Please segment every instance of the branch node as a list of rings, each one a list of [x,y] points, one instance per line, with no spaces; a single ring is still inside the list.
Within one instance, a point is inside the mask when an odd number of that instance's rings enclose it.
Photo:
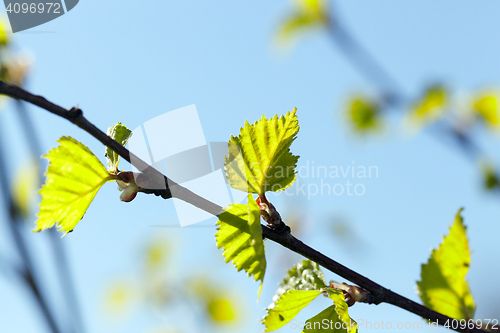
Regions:
[[[72,119],[77,118],[81,116],[83,116],[83,111],[77,107],[72,107],[68,112],[68,119]]]

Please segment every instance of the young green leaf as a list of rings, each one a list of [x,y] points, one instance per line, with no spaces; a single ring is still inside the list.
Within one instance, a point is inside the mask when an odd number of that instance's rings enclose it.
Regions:
[[[225,159],[226,176],[231,187],[245,192],[261,194],[267,191],[276,191],[283,190],[292,185],[295,179],[295,169],[299,157],[291,154],[290,147],[299,130],[296,108],[279,119],[277,115],[270,119],[263,117],[251,126],[247,121],[237,137],[231,136],[228,146],[229,154]]]
[[[295,2],[297,4],[294,12],[289,15],[280,26],[276,38],[279,43],[287,44],[304,32],[315,29],[326,27],[329,21],[328,17],[326,0],[299,0]]]
[[[11,190],[11,194],[13,201],[13,203],[20,214],[25,220],[31,216],[32,204],[36,201],[37,193],[39,186],[39,166],[38,161],[30,161],[23,165],[18,169],[17,169],[12,182]]]
[[[489,125],[493,127],[500,127],[500,93],[491,91],[487,91],[477,96],[473,102],[473,110]]]
[[[348,307],[344,299],[343,292],[335,289],[328,288],[327,291],[330,297],[334,302],[334,304],[312,318],[305,322],[303,333],[327,332],[346,333],[357,333],[357,323],[348,315]]]
[[[475,308],[474,301],[465,278],[470,264],[470,254],[466,232],[466,228],[463,223],[463,220],[460,214],[463,209],[460,209],[450,230],[449,235],[445,237],[443,242],[438,249],[433,250],[430,258],[427,263],[422,265],[421,277],[421,281],[417,282],[419,294],[425,306],[450,317],[460,320],[462,319],[466,320],[473,319]]]
[[[226,263],[232,261],[238,271],[243,269],[247,272],[249,277],[254,275],[255,281],[260,280],[261,284],[259,291],[259,296],[261,291],[266,268],[266,262],[260,220],[260,209],[250,193],[248,196],[248,204],[231,204],[223,213],[219,214],[218,226],[216,236],[217,247],[224,250],[223,255],[226,259]]]
[[[287,275],[279,285],[280,287],[277,293],[278,297],[290,289],[303,290],[319,290],[325,288],[326,284],[324,275],[320,269],[318,264],[310,260],[303,260],[287,271]]]
[[[381,124],[380,107],[377,102],[364,96],[354,96],[348,103],[348,119],[354,131],[361,133],[372,132],[381,128]]]
[[[443,115],[446,110],[449,97],[449,94],[445,86],[435,85],[427,89],[417,102],[414,103],[411,107],[408,120],[411,125],[421,126],[438,119]]]
[[[78,141],[70,137],[62,137],[57,141],[61,144],[49,152],[45,157],[49,159],[50,164],[48,168],[46,182],[40,191],[41,197],[40,209],[34,231],[40,231],[50,228],[56,224],[62,232],[70,233],[83,216],[101,186],[108,181],[115,180],[114,176],[108,174],[105,167],[89,149]]]
[[[304,308],[313,300],[323,292],[320,290],[289,290],[282,295],[268,310],[268,314],[263,318],[263,323],[266,327],[265,332],[270,332],[278,329],[284,326],[291,320]]]
[[[108,127],[107,135],[124,146],[126,145],[132,134],[132,132],[127,127],[123,125],[118,121],[116,124],[109,128]],[[107,159],[108,169],[109,173],[117,173],[120,156],[118,154],[108,147],[105,147],[105,155]]]

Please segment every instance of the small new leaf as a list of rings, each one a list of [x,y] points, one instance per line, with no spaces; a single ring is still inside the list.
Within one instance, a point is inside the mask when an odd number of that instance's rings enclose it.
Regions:
[[[421,277],[421,281],[417,282],[418,292],[425,306],[450,317],[460,320],[462,319],[466,320],[473,319],[475,310],[475,305],[466,280],[465,279],[470,263],[470,254],[466,232],[466,228],[463,223],[463,220],[460,214],[463,209],[460,209],[450,230],[449,235],[445,237],[443,242],[438,249],[433,250],[430,258],[427,263],[422,265]]]
[[[119,122],[109,128],[108,127],[107,135],[124,146],[126,145],[132,134],[132,131],[131,131]],[[108,147],[105,147],[105,155],[107,159],[108,169],[109,173],[118,173],[118,166],[120,158],[118,154]]]
[[[473,109],[489,126],[494,127],[500,127],[500,94],[497,92],[484,92],[476,97],[473,103]]]
[[[227,263],[232,261],[238,271],[243,269],[247,272],[249,277],[254,275],[255,281],[260,280],[261,284],[259,291],[259,296],[261,290],[266,268],[266,262],[260,220],[260,209],[250,193],[248,196],[248,204],[232,204],[222,213],[218,216],[216,239],[217,247],[224,250],[223,255]]]
[[[65,235],[72,230],[81,219],[85,213],[101,186],[107,182],[116,179],[108,173],[105,167],[89,149],[78,141],[70,137],[61,137],[58,141],[61,145],[51,150],[45,157],[48,158],[50,163],[46,176],[46,181],[40,190],[41,198],[40,209],[36,223],[36,227],[33,231],[40,231],[50,228],[56,224],[61,231],[65,231]]]
[[[296,3],[295,10],[283,21],[278,30],[276,40],[280,43],[287,44],[299,36],[301,33],[320,28],[325,28],[329,21],[326,1],[322,0],[297,0]]]
[[[326,287],[326,283],[324,275],[320,269],[318,264],[310,260],[303,260],[287,271],[287,275],[279,285],[279,287],[277,294],[278,297],[290,289],[303,290],[319,290]]]
[[[375,101],[368,98],[364,96],[354,96],[348,103],[348,119],[354,131],[361,133],[372,132],[381,128],[381,123],[380,108],[379,104]]]
[[[246,192],[260,194],[270,191],[278,191],[283,190],[292,185],[295,180],[295,170],[299,156],[294,156],[290,151],[290,146],[295,139],[299,129],[298,121],[295,108],[292,112],[288,112],[285,116],[278,117],[277,115],[270,119],[263,117],[251,126],[247,121],[244,127],[240,129],[240,133],[237,137],[231,136],[228,146],[229,153],[225,158],[225,164],[226,176],[231,187]]]
[[[306,291],[302,290],[289,290],[282,295],[268,310],[268,314],[263,318],[263,323],[266,327],[265,332],[270,332],[278,329],[284,326],[291,320],[304,308],[313,300],[323,292],[320,290],[310,290]]]
[[[440,118],[445,113],[448,102],[449,96],[448,90],[444,86],[438,85],[434,85],[425,90],[425,91],[418,101],[413,104],[410,111],[408,120],[411,125],[415,125],[419,127],[434,121]]]
[[[328,288],[327,292],[330,298],[334,301],[334,305],[329,307],[317,315],[305,322],[303,333],[327,332],[346,333],[357,333],[357,323],[348,315],[348,307],[344,299],[343,292],[339,290]]]

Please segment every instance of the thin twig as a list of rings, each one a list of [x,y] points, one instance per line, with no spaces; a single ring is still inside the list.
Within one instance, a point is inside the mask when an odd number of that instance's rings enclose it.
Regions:
[[[81,314],[75,288],[69,267],[69,261],[64,247],[56,229],[53,228],[48,231],[49,240],[52,248],[52,253],[54,257],[60,282],[67,306],[67,310],[70,324],[74,332],[85,332],[84,325]],[[42,186],[44,179],[44,169],[41,165],[40,158],[43,154],[37,132],[30,114],[26,109],[23,101],[19,100],[15,100],[17,109],[17,113],[33,159],[37,163],[39,188]]]
[[[410,100],[400,84],[389,73],[375,58],[341,23],[337,16],[329,19],[327,30],[328,34],[339,50],[343,53],[345,57],[358,72],[377,87],[382,97],[382,104],[388,107],[401,108],[408,104]],[[430,128],[430,132],[436,139],[451,139],[450,143],[455,144],[471,162],[476,162],[482,157],[486,155],[480,147],[471,136],[458,130],[447,122],[441,121],[436,124],[436,127]]]
[[[7,223],[16,247],[22,262],[22,269],[21,273],[33,294],[46,320],[49,327],[53,333],[59,333],[60,331],[56,323],[54,314],[49,307],[45,298],[42,294],[37,281],[34,275],[32,260],[28,250],[27,246],[20,229],[21,225],[16,217],[17,213],[12,207],[14,207],[12,200],[10,187],[5,164],[3,148],[0,140],[0,189],[4,201],[4,205],[8,214]]]
[[[454,319],[438,313],[428,308],[406,298],[383,287],[360,274],[346,267],[308,246],[290,234],[289,228],[285,228],[283,232],[279,233],[275,230],[262,225],[263,237],[273,241],[319,264],[325,268],[369,291],[372,295],[371,303],[378,304],[383,302],[391,304],[411,312],[426,319],[436,322],[441,325]],[[75,111],[75,109],[67,110],[48,101],[43,97],[34,95],[18,87],[0,81],[0,93],[16,98],[24,100],[71,121],[104,144],[112,149],[129,162],[132,155],[126,148],[105,134],[86,119],[81,110]],[[174,183],[175,191],[170,192],[177,198],[185,201],[213,215],[217,215],[222,211],[221,207]],[[475,328],[471,329],[459,327],[453,330],[460,332],[479,332],[486,333],[486,331]],[[134,158],[134,166],[139,169],[144,168],[143,161],[137,162]],[[153,169],[152,173],[159,172]]]

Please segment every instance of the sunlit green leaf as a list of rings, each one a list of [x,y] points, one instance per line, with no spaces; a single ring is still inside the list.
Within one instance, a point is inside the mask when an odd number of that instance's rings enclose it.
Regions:
[[[8,24],[3,18],[0,18],[0,46],[5,45],[9,44],[8,43],[7,31],[9,31],[5,28],[9,25]]]
[[[291,320],[304,308],[313,300],[323,292],[320,290],[288,290],[267,310],[268,312],[264,318],[263,323],[266,327],[265,332],[270,332],[278,329],[284,326]]]
[[[485,92],[480,94],[474,99],[473,104],[473,109],[487,124],[491,126],[496,127],[500,126],[500,95],[496,92]]]
[[[279,285],[280,287],[277,293],[278,296],[291,289],[302,290],[319,290],[326,287],[325,277],[320,268],[318,264],[310,260],[304,260],[300,262],[287,271],[287,275],[282,281]]]
[[[445,112],[448,104],[449,94],[445,86],[438,85],[434,85],[425,90],[425,91],[418,101],[415,102],[411,107],[408,119],[411,125],[421,126],[439,119]]]
[[[381,123],[380,108],[377,102],[366,97],[362,96],[355,96],[349,100],[348,105],[348,118],[352,128],[357,132],[361,133],[366,132],[377,130],[381,127]]]
[[[22,217],[26,219],[30,216],[31,209],[36,197],[39,186],[39,165],[35,161],[31,161],[28,163],[23,165],[16,170],[11,187],[12,193],[12,198],[15,205],[21,214]]]
[[[109,136],[124,146],[126,145],[132,134],[132,132],[125,126],[119,122],[114,125],[108,129],[107,134]],[[115,174],[118,170],[118,166],[120,158],[118,154],[108,147],[106,147],[105,154],[107,161],[108,167],[108,171]]]
[[[494,166],[489,163],[485,163],[482,165],[482,169],[483,183],[486,190],[493,190],[499,187],[500,187],[500,180],[496,170]]]
[[[233,302],[230,299],[222,297],[216,297],[212,299],[207,303],[207,310],[210,315],[210,318],[214,321],[219,323],[226,322],[230,322],[235,320],[236,318]]]
[[[248,204],[231,204],[224,213],[219,214],[218,226],[216,236],[217,247],[224,249],[223,256],[225,257],[226,263],[232,261],[238,271],[243,269],[247,272],[249,277],[252,276],[257,280],[261,280],[261,286],[259,290],[259,296],[261,291],[266,268],[266,262],[260,220],[260,209],[250,193],[248,196]]]
[[[40,191],[41,197],[40,209],[34,231],[40,231],[50,228],[56,224],[61,231],[70,232],[82,218],[101,186],[108,181],[114,180],[113,176],[108,174],[105,167],[89,149],[81,143],[70,137],[62,137],[57,141],[61,144],[49,152],[45,157],[49,159],[50,164],[48,168],[46,182]]]
[[[357,323],[348,315],[348,307],[344,299],[343,292],[335,289],[327,289],[329,296],[334,302],[334,304],[312,318],[305,322],[303,333],[327,332],[348,333],[357,333]]]
[[[298,36],[302,33],[320,28],[325,28],[329,22],[327,10],[326,1],[322,0],[295,0],[295,10],[283,21],[278,30],[277,37],[277,41],[281,43],[288,43]]]
[[[228,144],[229,154],[225,159],[226,176],[231,187],[245,192],[261,194],[267,191],[279,191],[287,188],[295,181],[296,165],[299,157],[291,154],[290,147],[299,130],[298,120],[295,109],[284,116],[278,117],[277,115],[270,119],[263,117],[254,124],[245,123],[244,127],[240,129],[240,133],[237,137],[232,136]]]
[[[462,208],[457,214],[448,236],[445,237],[443,242],[438,249],[433,250],[430,258],[427,263],[422,265],[421,281],[417,282],[418,291],[424,305],[438,312],[453,318],[466,320],[473,319],[475,310],[475,305],[466,280],[465,279],[470,263],[470,254],[466,232],[461,215]]]

